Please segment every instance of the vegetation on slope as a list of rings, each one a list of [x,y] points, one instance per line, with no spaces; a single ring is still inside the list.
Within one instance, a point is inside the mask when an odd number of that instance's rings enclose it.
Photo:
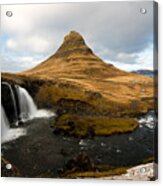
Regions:
[[[90,115],[94,114],[99,115],[122,116],[127,115],[134,115],[147,112],[148,109],[152,108],[153,101],[150,99],[143,100],[143,97],[141,100],[137,98],[137,99],[128,95],[127,94],[130,90],[126,91],[126,96],[122,101],[123,95],[119,95],[119,88],[117,84],[117,95],[112,93],[112,92],[116,90],[112,89],[108,90],[108,95],[103,91],[96,88],[97,87],[88,88],[81,85],[83,84],[75,84],[71,82],[66,82],[65,80],[65,83],[61,83],[54,85],[47,85],[41,86],[36,96],[36,99],[38,103],[42,106],[51,107],[60,106],[61,104],[60,103],[64,101],[62,105],[63,109],[61,110],[65,110],[66,113],[69,112],[67,107],[70,107],[70,111],[73,106],[74,108],[74,113],[77,113],[79,109],[80,106],[82,110],[82,104],[79,103],[85,103],[89,109],[90,111]],[[105,92],[107,89],[107,87],[105,87]],[[126,84],[125,86],[124,84],[124,90],[125,88]],[[87,115],[89,114],[88,110]],[[84,115],[84,111],[83,109],[83,113]],[[75,103],[78,102],[78,104]],[[116,95],[116,100],[115,98]],[[73,103],[74,100],[74,105]]]
[[[104,116],[81,116],[66,114],[59,117],[54,125],[56,134],[57,133],[60,132],[64,132],[65,134],[74,136],[79,138],[97,135],[101,136],[109,135],[117,133],[121,133],[130,132],[132,131],[139,125],[137,121],[133,119],[129,118],[111,118]]]

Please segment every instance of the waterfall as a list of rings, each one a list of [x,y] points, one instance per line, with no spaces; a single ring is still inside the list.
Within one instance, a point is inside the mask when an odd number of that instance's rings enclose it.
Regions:
[[[7,133],[9,129],[9,122],[6,116],[3,106],[1,104],[1,134],[2,142]]]
[[[37,108],[32,98],[26,90],[26,89],[23,88],[19,86],[16,86],[18,97],[19,102],[20,114],[20,118],[23,120],[30,119],[34,117],[37,111]]]
[[[15,115],[16,121],[18,118],[18,114],[16,102],[15,97],[13,90],[11,86],[8,82],[2,82],[2,84],[8,87],[10,91],[11,97],[13,103]]]
[[[9,83],[5,82],[2,82],[2,84],[7,86],[9,89],[12,103],[14,107],[15,116],[11,115],[6,115],[6,110],[5,105],[1,106],[1,135],[1,143],[3,143],[17,138],[22,135],[24,135],[26,134],[26,130],[20,127],[21,128],[9,128],[12,127],[10,120],[9,121],[10,117],[16,117],[16,120],[14,124],[15,125],[14,127],[19,125],[21,121],[22,122],[25,122],[30,119],[37,118],[43,118],[52,117],[56,115],[52,112],[44,109],[40,109],[38,110],[32,98],[27,91],[27,90],[17,85],[16,85],[12,87]],[[19,99],[18,100],[18,101],[15,100]]]
[[[14,125],[15,126],[19,125],[19,121],[25,122],[26,121],[30,119],[33,119],[34,117],[39,118],[43,118],[55,116],[53,115],[55,114],[49,111],[44,109],[40,109],[38,110],[36,105],[33,100],[33,99],[25,88],[21,87],[18,85],[12,86],[7,82],[2,82],[2,84],[8,87],[10,94],[13,107],[14,113],[14,118],[13,117],[11,114],[11,112],[9,112],[10,114],[9,116],[7,112],[7,116],[9,117],[9,121],[14,119]],[[12,125],[10,121],[9,123]],[[5,106],[4,104],[3,106]]]
[[[25,130],[21,128],[13,129],[10,128],[9,122],[4,109],[2,105],[1,106],[1,143],[2,143],[18,138],[18,137],[26,134],[26,131]]]

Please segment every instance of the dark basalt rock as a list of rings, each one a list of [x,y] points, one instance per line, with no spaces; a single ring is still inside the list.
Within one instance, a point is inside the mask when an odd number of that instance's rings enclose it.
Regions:
[[[79,171],[83,172],[81,171],[89,171],[93,169],[94,167],[92,162],[88,155],[84,153],[81,153],[79,154],[75,157],[69,160],[66,164],[66,169],[68,170]]]
[[[8,164],[10,164],[10,162],[2,157],[1,160],[1,176],[4,177],[19,177],[20,175],[20,174],[17,168],[16,169],[16,165],[15,167],[13,164],[11,169],[7,169],[6,166]]]
[[[2,96],[1,98],[1,102],[3,106],[8,119],[10,124],[11,124],[11,127],[14,127],[15,126],[15,122],[17,121],[19,113],[20,113],[18,100],[18,96],[16,90],[16,88],[14,84],[9,84],[6,82],[2,82],[1,85],[1,94],[5,96]],[[9,87],[10,85],[10,89]],[[15,103],[13,102],[15,101]],[[14,101],[13,100],[14,98]]]

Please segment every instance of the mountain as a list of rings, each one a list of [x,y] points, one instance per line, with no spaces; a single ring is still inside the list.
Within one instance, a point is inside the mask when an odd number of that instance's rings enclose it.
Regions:
[[[158,75],[158,71],[154,70],[156,71],[151,70],[141,69],[140,70],[132,71],[132,73],[134,73],[144,75],[150,77],[155,77],[153,76]]]
[[[104,78],[113,77],[119,75],[124,75],[127,73],[114,67],[113,65],[104,63],[101,59],[94,54],[92,50],[88,47],[83,38],[80,34],[74,31],[72,31],[67,35],[66,35],[62,44],[56,52],[56,53],[52,55],[52,56],[42,63],[34,68],[30,70],[23,72],[23,74],[28,75],[35,75],[40,76],[46,74],[50,75],[51,76],[57,75],[57,77],[82,78],[94,78]]]
[[[71,31],[68,35],[65,36],[63,42],[57,51],[45,61],[33,68],[20,73],[2,73],[2,81],[7,81],[10,83],[18,84],[26,88],[30,93],[39,107],[46,107],[54,109],[58,115],[66,114],[85,115],[85,116],[90,115],[116,117],[130,117],[147,112],[150,109],[154,108],[154,99],[155,97],[153,87],[154,83],[152,78],[128,72],[121,70],[110,64],[108,64],[94,54],[91,48],[89,48],[81,35],[75,31]]]

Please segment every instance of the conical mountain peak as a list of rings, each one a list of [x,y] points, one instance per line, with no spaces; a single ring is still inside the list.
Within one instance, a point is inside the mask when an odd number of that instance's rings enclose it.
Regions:
[[[70,31],[70,33],[64,37],[64,42],[76,42],[74,41],[78,42],[82,42],[84,45],[85,43],[84,39],[78,32],[74,31]]]
[[[75,74],[75,76],[86,77],[90,75],[92,76],[99,77],[108,77],[113,76],[117,74],[122,74],[125,72],[122,72],[114,67],[113,65],[104,63],[104,61],[95,55],[92,51],[87,45],[82,35],[75,31],[72,31],[64,37],[63,42],[55,54],[54,54],[45,61],[40,64],[34,68],[30,70],[26,71],[26,73],[34,73],[36,72],[41,74],[42,73],[48,73],[53,72],[60,75],[66,74],[70,75],[71,74]]]
[[[76,31],[72,31],[67,35],[65,36],[62,44],[54,55],[55,58],[65,58],[70,60],[71,57],[71,59],[75,57],[76,58],[90,57],[91,56],[89,55],[94,56],[93,52],[92,51],[86,44],[83,37],[77,32]]]

